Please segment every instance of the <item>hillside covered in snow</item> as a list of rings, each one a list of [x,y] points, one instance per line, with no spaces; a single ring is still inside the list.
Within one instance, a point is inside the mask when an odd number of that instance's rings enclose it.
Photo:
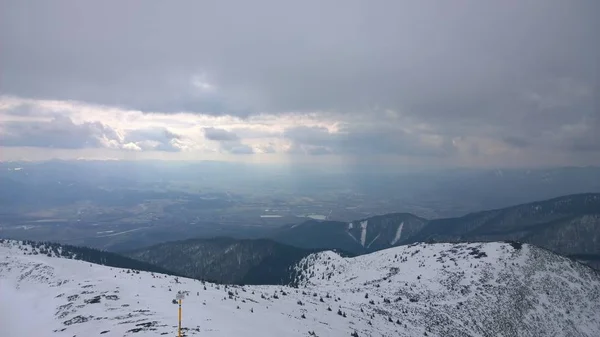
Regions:
[[[353,258],[344,258],[333,252],[322,252],[305,257],[295,268],[297,288],[282,286],[227,286],[155,273],[97,265],[87,262],[40,254],[32,255],[31,248],[22,242],[4,241],[0,246],[0,322],[4,336],[147,336],[176,335],[177,305],[172,302],[178,291],[186,294],[183,304],[183,325],[188,336],[408,336],[600,336],[600,276],[593,269],[534,246],[506,243],[421,244],[397,247]]]

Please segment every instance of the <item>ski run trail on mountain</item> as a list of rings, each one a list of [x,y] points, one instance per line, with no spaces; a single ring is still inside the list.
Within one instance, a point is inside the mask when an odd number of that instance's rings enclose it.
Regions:
[[[398,227],[394,238],[390,244],[393,246],[394,245],[400,240],[402,232],[403,226],[404,226],[404,222],[401,222],[401,223]]]
[[[366,238],[367,234],[368,221],[367,220],[360,222],[361,234],[360,242],[363,247],[365,247]]]
[[[353,258],[344,258],[332,251],[310,255],[295,267],[301,273],[297,280],[298,287],[276,286],[226,286],[160,274],[108,267],[81,261],[43,255],[32,255],[32,249],[21,242],[7,240],[0,248],[0,324],[2,337],[31,336],[175,336],[177,332],[177,305],[172,302],[179,290],[186,294],[183,304],[184,336],[240,336],[255,337],[310,336],[349,336],[355,332],[359,336],[600,336],[600,277],[593,269],[533,246],[503,243],[435,244],[419,244],[397,247]]]

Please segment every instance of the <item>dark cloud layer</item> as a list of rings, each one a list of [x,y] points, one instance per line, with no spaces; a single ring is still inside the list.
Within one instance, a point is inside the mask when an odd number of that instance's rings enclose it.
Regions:
[[[169,2],[153,1],[135,2],[105,1],[81,5],[66,1],[52,2],[2,2],[2,91],[19,95],[83,100],[150,108],[204,110],[213,112],[236,106],[277,110],[322,109],[354,109],[377,105],[400,108],[407,104],[426,113],[437,114],[439,109],[457,113],[467,107],[465,114],[479,114],[475,109],[508,98],[513,91],[525,90],[542,80],[566,77],[589,83],[596,78],[599,49],[595,39],[599,26],[595,17],[600,7],[596,1],[574,1],[544,0],[524,2],[438,1],[429,2],[381,1],[376,4],[362,1],[307,1],[293,4],[274,1],[235,1]],[[218,94],[194,89],[190,84],[192,76],[204,77],[222,90]]]
[[[599,0],[474,1],[313,1],[291,2],[259,1],[190,1],[178,2],[150,1],[50,2],[4,1],[0,3],[0,93],[30,98],[69,99],[152,111],[173,112],[179,111],[246,116],[260,112],[277,113],[283,112],[328,111],[346,115],[363,115],[386,110],[399,112],[435,130],[430,143],[405,128],[401,121],[387,121],[366,127],[356,125],[336,135],[317,129],[289,129],[284,136],[294,142],[291,150],[314,154],[335,153],[385,153],[444,156],[457,150],[451,139],[489,137],[516,149],[551,148],[567,152],[587,152],[600,150],[599,96],[600,88]],[[206,129],[205,138],[220,142],[224,150],[233,153],[250,152],[237,135],[218,129]]]

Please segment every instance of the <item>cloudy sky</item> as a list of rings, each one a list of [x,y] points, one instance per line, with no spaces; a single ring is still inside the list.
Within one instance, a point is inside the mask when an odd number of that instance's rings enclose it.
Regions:
[[[339,162],[374,161],[401,165],[454,166],[495,166],[600,165],[600,19],[600,0],[464,1],[275,1],[50,1],[0,0],[0,160],[66,158],[93,158],[189,160],[210,159],[273,163],[290,161]]]

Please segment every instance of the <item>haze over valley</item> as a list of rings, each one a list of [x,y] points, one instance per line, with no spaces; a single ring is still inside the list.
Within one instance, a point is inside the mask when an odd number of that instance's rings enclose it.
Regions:
[[[51,161],[42,163],[20,162],[7,162],[0,164],[0,179],[4,188],[0,193],[0,237],[20,239],[43,240],[83,245],[110,250],[126,250],[171,240],[201,237],[228,236],[243,238],[263,237],[279,226],[299,224],[311,219],[346,222],[391,213],[409,213],[428,220],[461,216],[471,212],[505,207],[565,195],[586,192],[600,192],[600,169],[592,167],[579,168],[479,170],[470,169],[408,171],[395,173],[374,171],[367,167],[359,171],[324,170],[304,165],[293,169],[275,166],[221,162],[89,161]]]

